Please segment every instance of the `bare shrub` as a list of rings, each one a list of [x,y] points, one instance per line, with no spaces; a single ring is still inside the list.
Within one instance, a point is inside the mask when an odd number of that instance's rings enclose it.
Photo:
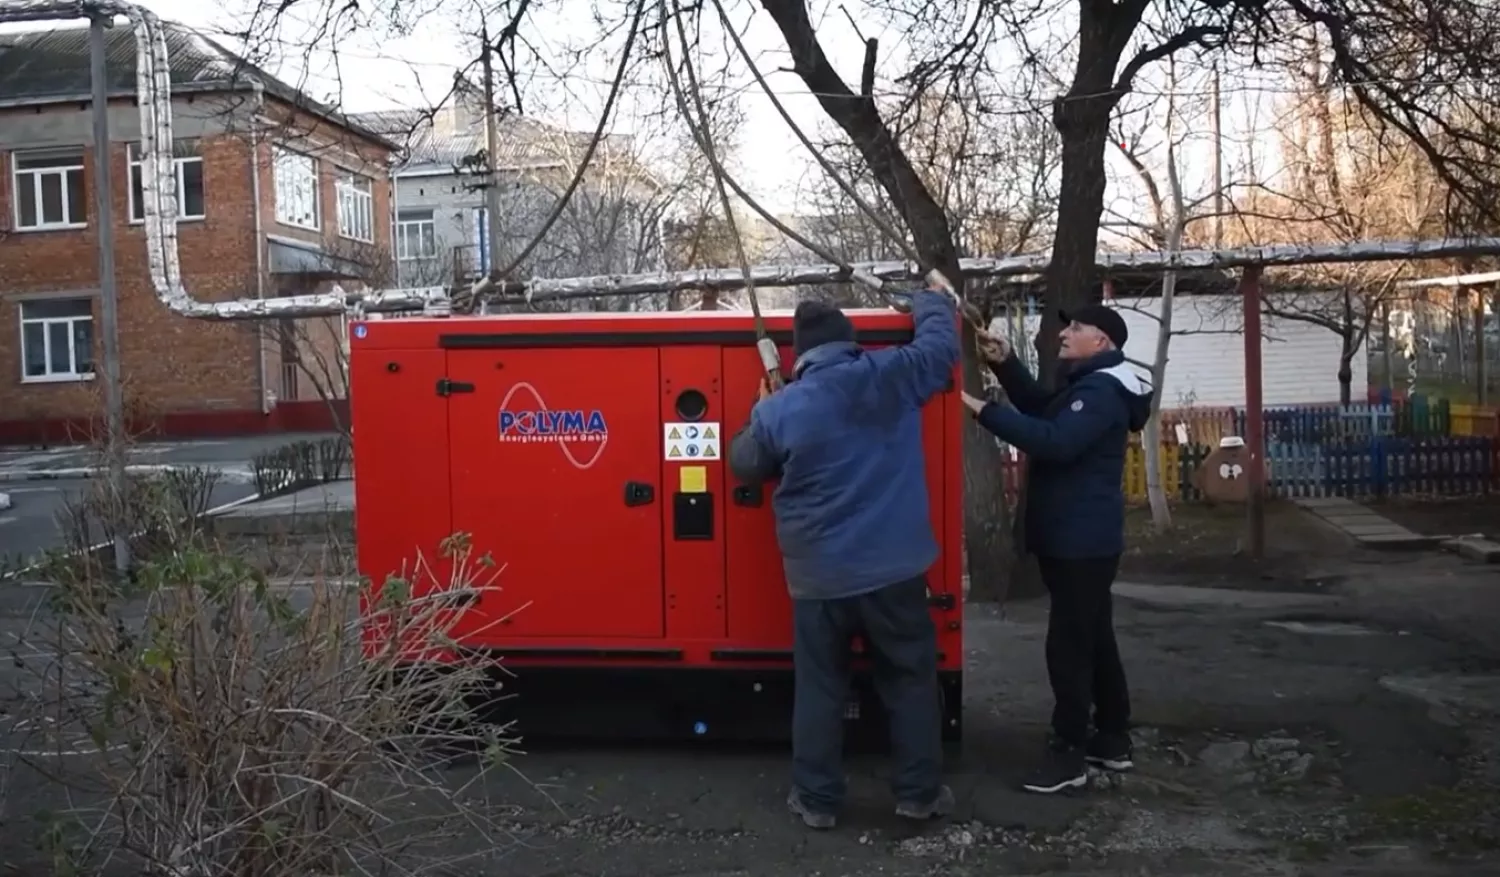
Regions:
[[[118,530],[123,530],[135,558],[148,559],[170,553],[174,547],[190,543],[201,535],[205,515],[212,503],[212,495],[221,480],[221,472],[205,467],[183,467],[127,476],[120,500],[120,514],[111,514],[112,498],[109,480],[102,478],[92,479],[79,495],[66,498],[54,519],[68,553],[78,556],[69,563],[96,561],[90,552],[91,546],[112,544]],[[60,562],[61,555],[52,562]]]
[[[477,556],[464,533],[445,540],[435,561],[419,556],[412,570],[374,590],[362,625],[357,584],[318,579],[296,588],[271,583],[258,570],[179,529],[175,545],[142,563],[129,583],[104,574],[98,563],[56,557],[44,563],[45,578],[53,584],[50,606],[10,655],[27,680],[17,691],[25,719],[13,734],[25,765],[40,774],[68,806],[49,815],[41,838],[55,872],[80,873],[124,860],[132,870],[186,877],[431,873],[508,847],[499,809],[481,799],[488,773],[509,763],[516,745],[504,727],[473,720],[499,684],[498,662],[469,655],[459,663],[450,630],[458,617],[457,602],[495,589],[500,570],[488,556]],[[474,759],[473,770],[453,771],[457,752]]]
[[[348,477],[352,461],[352,446],[348,436],[341,435],[319,440],[301,440],[256,456],[252,461],[252,474],[257,492],[263,496],[270,496]]]

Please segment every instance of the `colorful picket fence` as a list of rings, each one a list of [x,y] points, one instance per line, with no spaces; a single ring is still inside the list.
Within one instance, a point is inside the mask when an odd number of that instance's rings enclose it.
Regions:
[[[1458,436],[1477,436],[1500,437],[1500,409],[1472,405],[1454,404],[1450,406],[1451,416],[1451,434]]]
[[[1266,459],[1269,495],[1288,498],[1335,496],[1354,498],[1480,495],[1500,491],[1500,440],[1486,436],[1438,436],[1418,437],[1382,436],[1366,439],[1354,438],[1323,442],[1268,441]],[[1170,498],[1192,501],[1203,497],[1193,485],[1192,474],[1213,449],[1206,445],[1162,447],[1162,486]],[[1129,501],[1146,500],[1145,451],[1137,446],[1128,449],[1123,486]]]
[[[1364,497],[1469,495],[1500,492],[1500,410],[1414,395],[1411,399],[1383,400],[1347,405],[1320,405],[1266,408],[1264,414],[1268,487],[1271,496],[1292,498],[1326,496]],[[1168,496],[1182,501],[1202,500],[1191,475],[1225,436],[1245,436],[1245,412],[1238,408],[1192,408],[1162,411],[1161,481]],[[1146,499],[1146,463],[1140,435],[1133,435],[1128,450],[1122,486],[1129,501],[1140,502]],[[1024,476],[1024,460],[1012,449],[1006,449],[1005,477],[1008,494],[1014,497]]]
[[[1456,435],[1467,436],[1500,434],[1500,411],[1494,408],[1452,404],[1447,399],[1432,399],[1419,395],[1405,401],[1269,407],[1262,413],[1267,441],[1296,442],[1321,441],[1388,436],[1418,437]],[[1166,410],[1161,411],[1163,440],[1175,442],[1181,437],[1186,443],[1216,446],[1224,436],[1244,436],[1246,427],[1246,413],[1241,409],[1221,407]]]

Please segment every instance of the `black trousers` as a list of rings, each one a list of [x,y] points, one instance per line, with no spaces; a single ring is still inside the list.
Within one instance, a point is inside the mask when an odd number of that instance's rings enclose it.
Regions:
[[[1129,732],[1130,705],[1127,682],[1114,631],[1111,588],[1121,559],[1117,556],[1081,559],[1040,558],[1040,572],[1051,599],[1046,645],[1046,662],[1055,704],[1052,719],[1053,732],[1058,741],[1073,746],[1084,746],[1089,738],[1091,713],[1094,729],[1101,733],[1120,734]]]
[[[929,609],[926,578],[917,577],[857,596],[831,600],[794,599],[794,637],[793,784],[807,807],[832,814],[842,803],[846,789],[842,763],[843,729],[849,689],[852,637],[861,635],[870,655],[875,686],[888,712],[894,763],[891,786],[898,801],[920,805],[930,804],[940,792],[942,759],[940,696],[937,676],[936,631]]]

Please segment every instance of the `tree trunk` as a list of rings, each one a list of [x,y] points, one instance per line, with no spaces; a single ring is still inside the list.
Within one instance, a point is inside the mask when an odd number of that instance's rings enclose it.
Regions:
[[[1355,352],[1350,350],[1351,344],[1350,340],[1346,338],[1341,353],[1337,375],[1340,388],[1340,404],[1344,406],[1350,405],[1352,401],[1352,359]]]
[[[855,94],[833,68],[817,38],[804,0],[762,0],[762,5],[774,19],[791,53],[794,71],[815,95],[827,115],[842,129],[899,211],[926,266],[940,270],[955,284],[962,283],[954,237],[945,212],[932,195],[880,115],[872,94]],[[965,548],[971,600],[1000,600],[1006,593],[1014,552],[1006,515],[1002,459],[989,436],[968,417],[964,417],[963,440],[965,459]],[[965,322],[962,329],[963,362],[962,377],[966,387],[982,387],[973,328]],[[874,41],[867,43],[866,68],[873,66]]]
[[[1057,355],[1061,325],[1058,311],[1076,307],[1094,298],[1098,237],[1106,184],[1105,161],[1110,115],[1119,97],[1113,94],[1113,72],[1121,52],[1098,34],[1099,22],[1081,26],[1080,60],[1069,94],[1054,102],[1053,119],[1061,144],[1061,179],[1055,238],[1045,283],[1044,307],[1039,332],[1033,343],[1038,355],[1038,379],[1049,387],[1056,386],[1058,375]],[[1012,570],[1011,598],[1040,597],[1045,591],[1030,560],[1019,554]],[[1027,499],[1023,489],[1018,506],[1014,540],[1018,546],[1025,546],[1025,510]]]
[[[1146,468],[1147,494],[1155,530],[1162,531],[1171,527],[1170,508],[1162,481],[1161,464],[1161,445],[1162,439],[1160,419],[1161,393],[1168,359],[1172,328],[1177,272],[1171,271],[1164,276],[1162,289],[1157,343],[1151,373],[1153,394],[1150,406],[1150,415],[1143,437]],[[1176,218],[1172,236],[1174,251],[1181,246],[1181,218]]]

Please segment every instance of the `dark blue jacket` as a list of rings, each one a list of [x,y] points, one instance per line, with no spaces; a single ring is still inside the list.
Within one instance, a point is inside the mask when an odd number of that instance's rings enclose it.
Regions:
[[[797,362],[797,379],[753,408],[749,423],[732,440],[729,451],[730,470],[745,484],[781,477],[772,497],[778,538],[790,594],[795,599],[833,599],[865,593],[921,575],[933,564],[939,552],[930,521],[920,408],[953,380],[960,353],[955,311],[947,295],[925,292],[912,296],[915,331],[910,344],[870,351],[848,342],[824,344],[806,352]]]
[[[1073,364],[1059,390],[1049,393],[1014,356],[994,370],[1013,406],[991,401],[979,412],[978,421],[987,430],[1027,455],[1028,470],[1025,530],[1027,549],[1038,556],[1065,559],[1097,558],[1121,554],[1124,547],[1124,496],[1122,483],[1128,433],[1142,429],[1149,416],[1151,390],[1124,361],[1122,352],[1112,351]]]

